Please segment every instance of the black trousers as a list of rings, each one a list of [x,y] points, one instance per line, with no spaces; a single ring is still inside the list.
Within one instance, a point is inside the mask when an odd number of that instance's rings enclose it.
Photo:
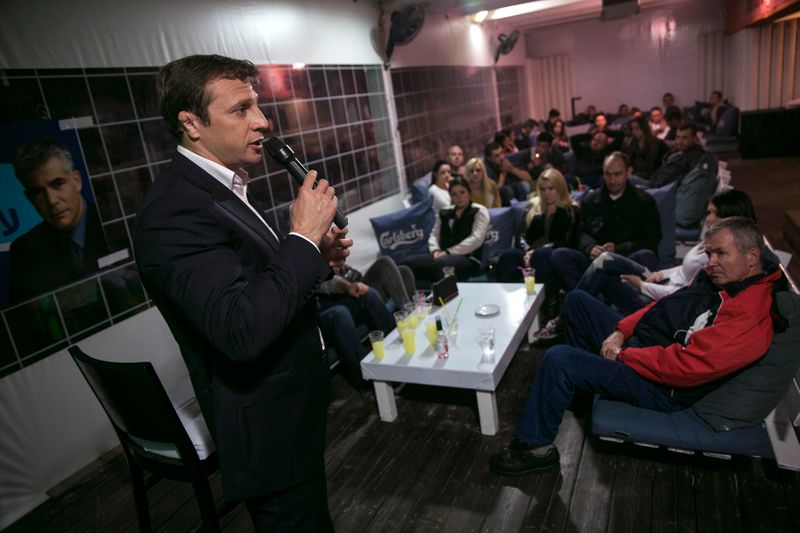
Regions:
[[[301,483],[281,490],[261,496],[247,499],[245,503],[258,533],[289,532],[330,532],[334,531],[328,508],[326,479],[323,463],[315,475]]]

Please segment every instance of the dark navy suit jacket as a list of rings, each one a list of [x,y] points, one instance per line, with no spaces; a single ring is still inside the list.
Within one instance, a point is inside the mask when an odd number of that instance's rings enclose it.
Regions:
[[[178,342],[204,414],[218,448],[225,497],[232,500],[257,496],[302,482],[323,466],[325,416],[330,394],[330,370],[324,357],[317,326],[318,314],[313,295],[320,282],[330,276],[330,268],[315,247],[299,236],[275,237],[246,205],[222,184],[179,153],[151,186],[136,220],[134,247],[142,280]]]

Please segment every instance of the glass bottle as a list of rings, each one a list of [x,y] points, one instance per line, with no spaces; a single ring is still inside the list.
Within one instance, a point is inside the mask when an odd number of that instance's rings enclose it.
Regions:
[[[447,359],[449,356],[449,351],[447,339],[445,332],[444,333],[441,320],[438,316],[436,319],[436,329],[437,333],[436,340],[436,353],[439,359]]]

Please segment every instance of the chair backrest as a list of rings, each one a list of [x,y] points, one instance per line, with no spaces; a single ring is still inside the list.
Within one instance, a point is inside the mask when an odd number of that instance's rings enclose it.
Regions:
[[[163,457],[164,448],[172,447],[180,459],[198,461],[198,456],[163,386],[150,362],[114,362],[98,360],[88,355],[76,346],[71,346],[68,350],[108,416],[124,446],[151,452],[149,444],[158,449]]]

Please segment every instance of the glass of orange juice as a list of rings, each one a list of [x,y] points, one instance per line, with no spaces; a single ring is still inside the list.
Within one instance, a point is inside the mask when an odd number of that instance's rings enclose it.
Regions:
[[[535,269],[530,268],[523,269],[524,282],[526,290],[529,295],[535,293]]]
[[[405,350],[406,355],[413,355],[415,352],[415,335],[416,333],[414,329],[408,328],[401,331],[403,345]]]
[[[369,333],[369,337],[371,345],[375,359],[379,360],[383,358],[385,354],[384,334],[381,330],[377,330]]]

